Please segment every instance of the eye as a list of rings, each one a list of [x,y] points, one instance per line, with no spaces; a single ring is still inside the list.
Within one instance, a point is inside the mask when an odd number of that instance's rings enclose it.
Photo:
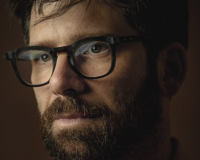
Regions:
[[[41,55],[40,59],[44,62],[46,62],[50,60],[51,60],[50,56],[46,54],[42,54],[44,55]]]
[[[94,45],[91,49],[91,50],[93,53],[97,53],[101,52],[102,48],[102,46],[98,45]]]
[[[91,41],[93,42],[84,43],[86,44],[81,44],[77,49],[74,54],[76,58],[77,57],[80,56],[86,57],[97,56],[95,57],[100,56],[105,56],[111,53],[110,47],[107,43],[99,41]]]

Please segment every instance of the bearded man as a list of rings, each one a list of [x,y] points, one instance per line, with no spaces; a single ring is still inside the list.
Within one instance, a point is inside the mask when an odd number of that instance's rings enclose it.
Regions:
[[[10,0],[14,14],[21,19],[24,36],[27,46],[4,54],[4,58],[11,61],[17,76],[23,84],[34,89],[41,118],[41,129],[44,142],[54,160],[155,160],[180,160],[177,150],[177,141],[170,137],[169,112],[169,99],[177,93],[185,77],[187,67],[185,58],[188,40],[187,34],[188,26],[188,12],[186,0],[128,0],[124,1],[114,0],[16,0]]]

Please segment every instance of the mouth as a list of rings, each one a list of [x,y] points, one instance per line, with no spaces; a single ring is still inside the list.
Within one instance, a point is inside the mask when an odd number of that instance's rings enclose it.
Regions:
[[[79,125],[83,124],[82,125],[88,122],[97,118],[98,117],[92,117],[88,115],[76,114],[60,114],[56,116],[55,115],[54,125],[62,127],[71,127]]]

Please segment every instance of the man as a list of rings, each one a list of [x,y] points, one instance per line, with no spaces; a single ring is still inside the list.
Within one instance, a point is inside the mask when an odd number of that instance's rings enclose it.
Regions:
[[[188,20],[187,1],[174,0],[167,1],[154,0],[150,1],[132,0],[123,1],[111,0],[101,0],[92,1],[86,0],[72,1],[68,0],[62,1],[34,0],[36,1],[23,0],[19,1],[11,0],[15,15],[21,18],[25,39],[27,46],[4,54],[4,58],[12,61],[16,73],[19,79],[24,85],[33,87],[41,116],[41,129],[44,142],[52,157],[56,160],[88,160],[92,159],[129,160],[173,160],[178,159],[176,141],[170,138],[169,113],[169,102],[171,97],[177,93],[185,77],[186,71],[186,57]]]

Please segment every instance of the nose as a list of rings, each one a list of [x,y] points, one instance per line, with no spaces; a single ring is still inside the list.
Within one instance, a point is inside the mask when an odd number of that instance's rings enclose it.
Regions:
[[[67,96],[67,95],[71,96],[75,96],[82,93],[84,90],[86,85],[84,79],[75,73],[70,65],[68,61],[68,58],[66,53],[60,53],[57,58],[57,63],[53,74],[51,78],[49,83],[51,92],[56,95]]]

